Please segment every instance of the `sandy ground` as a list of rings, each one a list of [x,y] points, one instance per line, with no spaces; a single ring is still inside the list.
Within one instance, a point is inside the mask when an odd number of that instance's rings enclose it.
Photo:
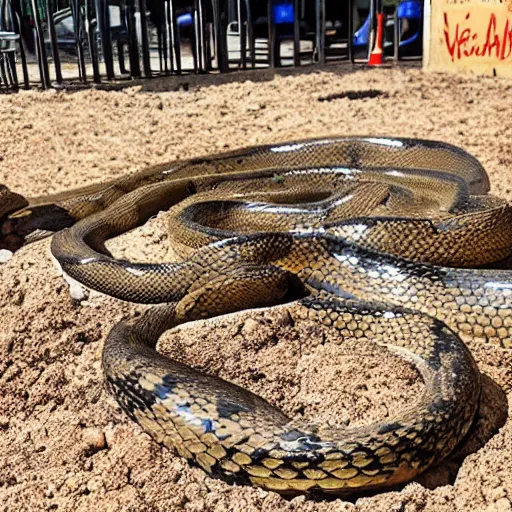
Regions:
[[[100,358],[103,341],[113,323],[142,309],[92,292],[81,304],[73,300],[50,259],[48,240],[24,248],[0,269],[0,309],[0,510],[121,511],[252,511],[256,510],[313,511],[402,511],[437,510],[512,511],[512,423],[507,416],[512,393],[512,352],[470,343],[470,347],[484,376],[484,393],[477,423],[460,455],[402,489],[346,502],[340,500],[314,501],[301,497],[285,499],[276,494],[244,486],[235,487],[209,478],[151,440],[118,409],[113,399],[104,392]],[[181,85],[181,90],[166,92],[169,82],[151,83],[153,92],[137,87],[118,92],[88,91],[73,94],[24,92],[0,97],[0,182],[27,195],[44,194],[118,176],[154,163],[247,145],[309,136],[339,134],[387,134],[438,139],[463,146],[481,160],[491,175],[493,192],[512,200],[512,132],[511,81],[426,74],[414,69],[345,72],[340,67],[310,74],[269,78],[268,74],[236,76],[212,86]],[[292,309],[244,313],[184,327],[166,335],[161,350],[208,372],[221,376],[258,393],[292,416],[301,415],[341,425],[359,425],[387,416],[414,400],[423,385],[412,368],[369,344],[338,340],[330,331],[294,318]],[[168,256],[163,215],[112,243],[115,254],[140,260],[165,260]],[[375,98],[358,99],[347,91],[382,91]]]

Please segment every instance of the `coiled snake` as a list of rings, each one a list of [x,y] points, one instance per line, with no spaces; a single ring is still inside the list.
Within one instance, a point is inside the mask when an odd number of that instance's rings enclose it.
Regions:
[[[55,196],[27,200],[4,189],[3,216],[1,245],[14,250],[44,231],[57,231],[50,247],[65,272],[87,286],[123,300],[159,304],[136,321],[117,323],[104,343],[103,364],[108,388],[128,415],[158,442],[173,449],[212,475],[281,492],[329,492],[341,494],[387,488],[408,481],[449,454],[469,430],[477,406],[480,388],[478,369],[461,338],[479,339],[508,348],[512,343],[512,270],[474,269],[509,257],[512,250],[512,207],[490,194],[488,177],[478,161],[459,148],[438,142],[393,138],[340,137],[289,142],[161,165],[114,181]],[[158,355],[154,346],[164,330],[188,321],[255,307],[268,306],[293,300],[294,314],[327,324],[345,338],[365,338],[387,347],[416,366],[425,382],[425,392],[415,403],[386,422],[340,431],[293,421],[263,399],[239,387]],[[140,225],[160,210],[170,208],[170,238],[183,261],[170,264],[142,264],[113,259],[104,246],[105,240]]]

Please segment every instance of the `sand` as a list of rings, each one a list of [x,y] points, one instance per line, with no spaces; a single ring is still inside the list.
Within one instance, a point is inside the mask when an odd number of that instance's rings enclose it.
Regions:
[[[100,360],[103,340],[115,322],[144,309],[90,291],[81,303],[71,298],[67,286],[50,259],[48,239],[22,249],[0,269],[0,397],[0,511],[56,510],[61,511],[254,511],[258,510],[311,511],[512,511],[512,424],[507,415],[512,393],[512,351],[468,343],[484,377],[482,404],[474,430],[458,455],[402,489],[349,501],[333,500],[285,499],[274,493],[243,486],[233,486],[206,477],[204,473],[155,443],[124,415],[104,389]],[[423,73],[416,69],[392,69],[346,72],[346,68],[333,67],[303,75],[275,76],[262,72],[218,78],[184,78],[177,82],[162,81],[112,92],[89,90],[75,93],[31,92],[0,96],[0,182],[28,196],[54,192],[128,173],[149,164],[249,145],[310,136],[341,134],[387,134],[438,139],[462,146],[481,160],[491,176],[493,192],[512,200],[511,103],[512,81]],[[211,374],[218,375],[260,394],[291,416],[301,415],[338,425],[362,425],[388,416],[417,398],[423,386],[413,368],[371,344],[340,340],[329,330],[293,317],[293,310],[245,312],[180,328],[164,337],[160,350]],[[168,259],[164,213],[144,226],[110,243],[116,255],[143,261]]]

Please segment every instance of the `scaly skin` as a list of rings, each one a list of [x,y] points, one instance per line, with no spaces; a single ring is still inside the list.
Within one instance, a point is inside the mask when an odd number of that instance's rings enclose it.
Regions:
[[[165,163],[150,167],[136,173],[106,182],[52,195],[26,199],[8,190],[0,196],[0,249],[17,250],[23,243],[35,240],[31,234],[37,231],[55,232],[104,209],[128,193],[143,186],[186,178],[217,176],[220,180],[234,174],[251,174],[258,170],[281,170],[315,166],[320,167],[333,165],[363,170],[374,167],[394,169],[411,168],[446,171],[448,175],[462,178],[471,194],[486,194],[489,189],[489,181],[484,169],[476,159],[458,147],[443,143],[425,140],[381,137],[327,137],[323,138],[252,147],[188,160]]]
[[[56,230],[81,218],[77,224],[54,235],[52,251],[65,272],[85,285],[126,301],[168,304],[153,308],[137,321],[115,325],[106,341],[102,360],[108,387],[124,410],[154,438],[210,473],[230,481],[248,483],[284,493],[349,493],[388,488],[408,481],[449,454],[468,431],[477,406],[480,387],[478,370],[460,335],[509,347],[512,343],[512,271],[445,268],[424,263],[471,266],[498,260],[510,254],[512,245],[512,215],[510,206],[486,194],[490,185],[484,170],[474,158],[455,147],[435,142],[385,138],[333,138],[258,147],[154,168],[123,179],[44,200],[32,200],[28,207],[7,218],[11,231],[25,237],[35,225],[49,230],[54,218]],[[425,392],[414,404],[384,423],[339,431],[292,421],[258,396],[217,378],[208,376],[160,355],[154,350],[158,337],[166,330],[184,322],[254,307],[269,306],[295,299],[293,314],[332,326],[342,337],[370,339],[416,365],[425,383]],[[160,210],[171,206],[171,237],[189,258],[174,264],[137,264],[112,258],[104,248],[105,240],[138,226]]]

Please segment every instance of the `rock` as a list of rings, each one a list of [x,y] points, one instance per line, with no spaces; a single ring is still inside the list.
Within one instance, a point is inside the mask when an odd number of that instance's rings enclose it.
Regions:
[[[83,301],[88,299],[89,293],[87,289],[83,287],[80,283],[65,274],[63,274],[64,279],[68,282],[69,286],[69,290],[71,298],[78,301]]]
[[[303,504],[306,500],[306,496],[302,495],[301,496],[297,496],[292,499],[291,499],[290,503],[295,507],[296,507]]]
[[[9,251],[11,250],[4,249],[0,249],[0,263],[5,263],[11,259],[13,255],[13,252]]]
[[[71,491],[74,492],[78,490],[79,488],[79,483],[77,479],[73,476],[68,478],[67,478],[65,482],[65,486]]]
[[[252,318],[247,318],[244,323],[241,329],[242,334],[246,335],[250,335],[255,333],[261,327],[260,323],[256,320]]]
[[[263,104],[251,104],[246,106],[246,111],[251,112],[255,112],[261,110],[265,108],[265,105]]]
[[[44,490],[44,495],[48,498],[53,498],[55,493],[55,485],[54,487],[51,483],[45,491]]]
[[[505,497],[498,499],[495,503],[494,503],[488,506],[485,510],[485,512],[511,512],[512,510],[512,505],[509,499]]]
[[[101,488],[102,484],[101,479],[97,477],[92,479],[88,481],[85,487],[89,492],[94,492]]]
[[[89,291],[85,288],[78,282],[64,272],[63,271],[61,266],[57,259],[51,255],[51,259],[55,265],[58,275],[62,275],[62,276],[69,286],[69,290],[71,298],[77,301],[82,301],[87,300],[89,295]]]
[[[88,428],[83,431],[82,436],[83,440],[86,445],[88,451],[91,455],[99,451],[107,448],[107,443],[105,433],[101,430],[97,428]]]
[[[108,446],[110,447],[116,444],[116,429],[112,427],[107,427],[104,433],[107,445]]]

